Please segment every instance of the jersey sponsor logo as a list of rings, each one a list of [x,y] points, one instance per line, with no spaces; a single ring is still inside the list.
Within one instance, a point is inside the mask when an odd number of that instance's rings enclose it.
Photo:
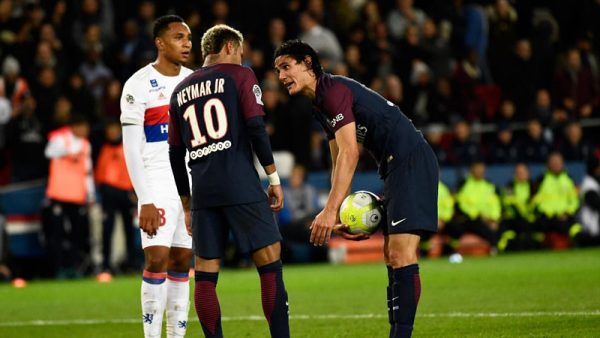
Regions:
[[[253,92],[256,98],[256,100],[257,104],[264,105],[262,101],[262,92],[260,88],[257,84],[255,84],[252,89]]]
[[[226,141],[214,143],[204,147],[197,149],[193,151],[190,151],[190,159],[193,160],[201,158],[215,152],[224,150],[229,149],[232,145],[231,141],[228,140]]]
[[[154,87],[158,87],[158,83],[156,79],[151,79],[150,82],[151,86]]]
[[[146,137],[146,142],[160,142],[168,140],[168,129],[169,115],[168,113],[169,105],[164,105],[146,109],[145,113],[144,122],[144,130]]]
[[[158,100],[162,100],[166,99],[165,94],[164,96],[163,92],[160,92],[158,98]]]
[[[344,115],[340,113],[341,114],[336,115],[333,119],[331,119],[329,123],[330,123],[332,127],[335,127],[337,123],[343,120],[344,119]]]
[[[134,104],[135,100],[133,96],[134,95],[128,94],[126,94],[125,99],[128,104]]]
[[[149,125],[144,126],[144,130],[146,137],[146,141],[150,143],[157,142],[168,141],[168,123],[159,123],[161,124]]]

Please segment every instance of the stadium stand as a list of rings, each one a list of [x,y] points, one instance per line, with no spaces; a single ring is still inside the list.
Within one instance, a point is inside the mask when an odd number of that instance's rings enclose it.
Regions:
[[[6,216],[11,262],[27,255],[45,255],[44,242],[39,240],[39,229],[43,227],[42,202],[49,162],[42,156],[49,132],[64,126],[74,115],[83,116],[91,123],[90,139],[94,162],[102,145],[104,124],[120,115],[115,101],[123,84],[133,71],[156,59],[150,28],[155,18],[168,12],[182,15],[194,34],[191,69],[202,64],[199,41],[206,28],[221,21],[241,30],[246,38],[243,64],[253,69],[263,87],[268,129],[283,170],[298,162],[308,169],[306,181],[320,191],[329,187],[329,151],[320,129],[312,119],[308,99],[288,96],[279,86],[272,64],[272,52],[282,40],[306,35],[324,55],[326,71],[351,76],[365,83],[402,109],[427,136],[441,163],[441,179],[454,192],[472,160],[487,160],[487,178],[500,189],[512,178],[515,157],[504,156],[497,140],[501,131],[511,131],[517,158],[528,165],[532,179],[542,174],[549,151],[560,151],[566,160],[566,171],[578,186],[582,182],[588,161],[596,159],[600,132],[600,59],[600,2],[583,0],[575,6],[569,0],[544,1],[472,0],[465,1],[421,0],[408,1],[359,0],[347,1],[297,0],[280,1],[256,0],[198,1],[32,0],[0,0],[0,213]],[[382,183],[376,175],[374,161],[364,154],[351,188],[381,192]],[[327,39],[336,43],[322,43],[321,31],[327,31]]]

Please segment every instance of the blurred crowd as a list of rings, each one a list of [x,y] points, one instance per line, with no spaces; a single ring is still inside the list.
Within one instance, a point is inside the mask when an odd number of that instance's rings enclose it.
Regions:
[[[570,1],[448,0],[418,1],[333,0],[244,1],[238,0],[161,1],[63,0],[0,0],[0,184],[46,177],[48,162],[43,153],[48,133],[67,124],[74,115],[82,116],[90,123],[93,160],[97,157],[104,135],[104,125],[118,119],[121,85],[135,71],[155,58],[156,54],[151,35],[152,21],[166,12],[183,16],[193,32],[194,50],[189,67],[196,68],[201,64],[199,40],[206,28],[216,23],[226,23],[240,29],[245,35],[243,63],[253,69],[261,82],[273,146],[277,150],[288,150],[310,171],[327,169],[329,158],[320,130],[310,118],[311,103],[304,98],[290,97],[282,91],[272,67],[272,52],[284,39],[301,38],[317,48],[327,71],[352,77],[366,84],[400,107],[426,135],[435,148],[442,165],[469,165],[474,159],[490,163],[543,162],[550,151],[557,150],[568,160],[586,160],[598,142],[595,131],[600,101],[598,50],[600,35],[600,2],[592,0],[579,1],[576,7]],[[372,170],[375,164],[365,159],[359,170]]]
[[[599,140],[600,92],[599,56],[600,38],[600,0],[534,0],[329,0],[244,1],[240,0],[155,1],[73,0],[0,0],[0,185],[48,177],[50,164],[57,157],[47,150],[52,136],[75,123],[86,124],[86,131],[78,136],[89,141],[91,163],[97,170],[102,145],[117,145],[121,137],[112,130],[120,114],[119,103],[123,82],[138,69],[155,59],[156,53],[151,32],[154,19],[168,12],[182,16],[192,30],[194,47],[189,67],[195,69],[201,65],[200,38],[207,28],[218,23],[227,23],[245,34],[243,64],[253,69],[263,88],[263,101],[273,148],[290,152],[307,173],[328,169],[330,158],[322,133],[310,114],[311,102],[303,97],[290,97],[281,87],[272,66],[274,50],[286,39],[299,38],[311,44],[319,53],[326,71],[351,77],[367,85],[401,108],[424,133],[443,166],[469,166],[474,163],[489,164],[544,163],[555,153],[565,161],[594,161]],[[376,165],[369,156],[363,156],[358,171],[373,171]],[[108,206],[116,211],[123,206]]]

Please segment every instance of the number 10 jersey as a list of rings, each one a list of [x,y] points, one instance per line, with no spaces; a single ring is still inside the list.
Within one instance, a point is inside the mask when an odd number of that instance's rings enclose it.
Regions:
[[[216,64],[196,70],[178,85],[172,95],[170,105],[169,143],[174,146],[185,146],[189,153],[192,183],[193,208],[199,208],[249,203],[266,200],[266,195],[263,190],[254,165],[250,140],[246,127],[247,120],[264,115],[261,90],[251,69],[236,64]]]

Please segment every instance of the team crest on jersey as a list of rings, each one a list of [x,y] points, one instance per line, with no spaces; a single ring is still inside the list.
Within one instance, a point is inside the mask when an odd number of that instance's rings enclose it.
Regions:
[[[260,88],[257,84],[255,84],[252,89],[253,92],[256,98],[256,100],[257,104],[264,105],[262,101],[262,92]]]
[[[151,79],[150,82],[151,86],[154,87],[158,87],[158,83],[156,79]]]
[[[134,95],[128,94],[126,94],[125,99],[127,103],[132,104],[136,101],[135,100],[133,96]]]

